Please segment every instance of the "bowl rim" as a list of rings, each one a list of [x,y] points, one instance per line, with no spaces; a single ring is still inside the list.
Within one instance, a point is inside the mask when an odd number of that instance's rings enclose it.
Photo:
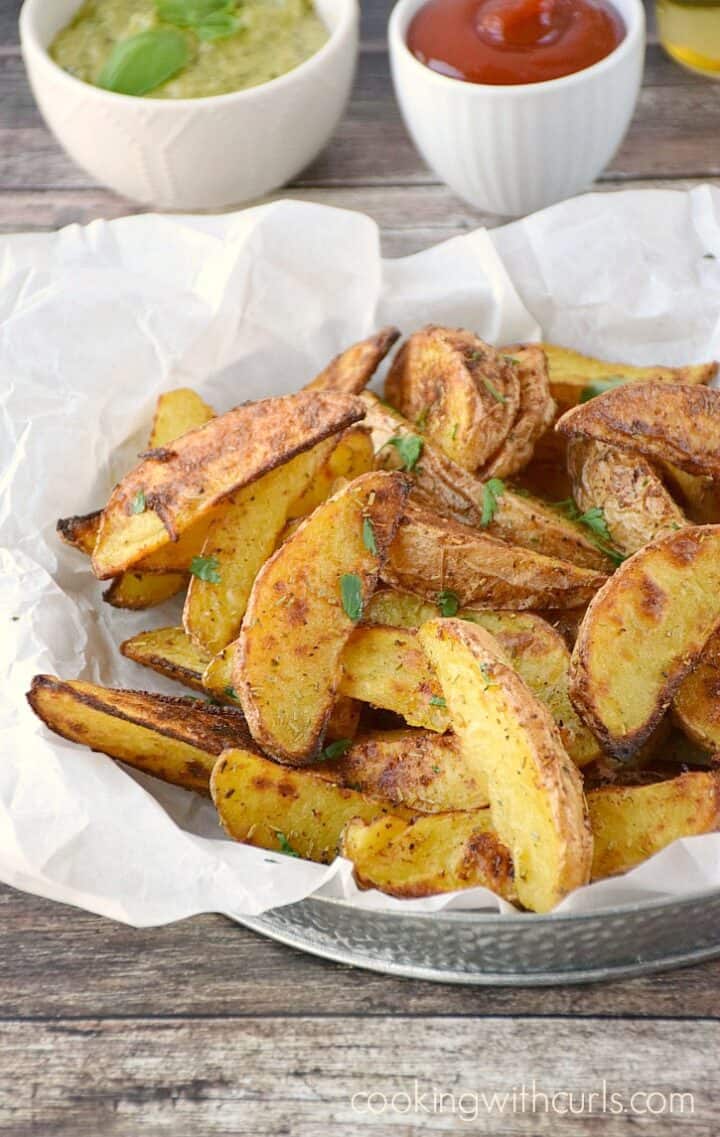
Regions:
[[[148,99],[143,96],[132,96],[107,90],[71,75],[54,61],[38,36],[34,21],[36,11],[45,0],[24,0],[18,20],[23,57],[31,53],[62,82],[68,83],[73,90],[81,89],[85,97],[111,101],[118,105],[133,106],[139,109],[150,104],[157,113],[170,114],[174,111],[232,105],[233,101],[247,103],[260,98],[269,90],[276,91],[299,83],[312,77],[312,73],[322,69],[325,64],[350,39],[359,19],[359,0],[334,0],[341,12],[336,26],[329,32],[327,41],[314,53],[289,71],[263,83],[247,88],[222,94],[172,99]]]
[[[408,47],[406,36],[410,20],[428,0],[397,0],[390,17],[388,28],[388,39],[391,58],[401,56],[427,81],[470,97],[515,98],[532,93],[542,93],[576,86],[607,71],[611,71],[639,48],[643,49],[645,40],[646,18],[643,0],[622,0],[623,6],[627,6],[627,13],[621,10],[617,0],[609,0],[623,18],[627,33],[614,49],[605,57],[590,66],[564,76],[538,82],[517,84],[482,84],[445,75],[429,67],[416,58]]]

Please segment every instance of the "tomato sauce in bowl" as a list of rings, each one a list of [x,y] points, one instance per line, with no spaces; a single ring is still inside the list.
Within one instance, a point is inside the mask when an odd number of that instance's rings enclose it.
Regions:
[[[611,54],[625,37],[626,29],[620,13],[606,0],[429,0],[412,19],[407,36],[407,44],[414,57],[433,70],[449,77],[479,84],[504,85],[530,84],[554,79],[586,69]]]

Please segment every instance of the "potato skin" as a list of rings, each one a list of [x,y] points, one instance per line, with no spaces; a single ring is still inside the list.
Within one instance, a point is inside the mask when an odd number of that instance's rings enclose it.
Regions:
[[[360,393],[370,380],[382,361],[400,337],[400,330],[392,326],[386,326],[373,335],[353,345],[336,356],[311,382],[306,385],[305,390],[338,392],[351,395]]]
[[[652,465],[641,455],[590,439],[574,438],[569,441],[567,455],[568,469],[572,482],[574,499],[582,512],[601,507],[613,545],[626,554],[632,554],[651,542],[684,527],[687,523],[682,511],[670,495]]]
[[[507,478],[521,471],[530,461],[533,456],[537,442],[553,424],[556,413],[556,405],[550,393],[547,365],[543,349],[531,346],[513,352],[520,386],[519,408],[515,419],[505,440],[497,453],[477,475],[484,479],[492,477]]]
[[[676,694],[673,704],[673,713],[676,722],[691,740],[711,752],[720,751],[720,632],[716,632],[706,644],[696,665],[683,681]]]
[[[571,661],[570,694],[577,711],[612,755],[627,759],[641,747],[665,713],[681,683],[695,663],[720,620],[720,526],[688,527],[650,544],[623,563],[590,604],[578,635]]]
[[[625,449],[630,449],[652,460],[668,461],[689,473],[720,478],[720,391],[702,386],[690,386],[655,382],[646,382],[617,387],[569,411],[561,417],[555,429],[567,437],[585,436]]]

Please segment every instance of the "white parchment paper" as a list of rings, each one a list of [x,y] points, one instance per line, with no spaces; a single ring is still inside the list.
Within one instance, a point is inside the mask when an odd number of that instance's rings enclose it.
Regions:
[[[428,320],[467,326],[495,343],[544,338],[636,362],[682,363],[720,356],[720,193],[702,186],[691,193],[647,191],[585,196],[494,232],[477,231],[410,258],[383,262],[375,223],[361,215],[293,201],[218,217],[145,216],[0,239],[0,877],[6,883],[140,926],[164,923],[203,911],[252,916],[320,890],[367,907],[435,910],[448,907],[510,909],[483,889],[405,903],[355,889],[347,862],[324,867],[234,844],[221,836],[212,805],[51,735],[27,708],[24,695],[34,674],[43,672],[115,685],[171,691],[179,688],[120,657],[116,645],[139,630],[178,621],[176,601],[144,613],[122,613],[103,604],[84,557],[58,543],[55,519],[98,507],[144,445],[158,392],[191,384],[220,412],[247,399],[295,390],[343,347],[388,322],[410,331]],[[685,894],[720,885],[720,834],[681,841],[626,877],[579,890],[560,907],[584,911],[628,899]]]

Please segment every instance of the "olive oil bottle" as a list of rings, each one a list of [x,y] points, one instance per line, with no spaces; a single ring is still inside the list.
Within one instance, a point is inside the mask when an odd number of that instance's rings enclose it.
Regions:
[[[657,15],[659,35],[664,48],[677,62],[694,71],[720,80],[720,0],[657,0]]]

